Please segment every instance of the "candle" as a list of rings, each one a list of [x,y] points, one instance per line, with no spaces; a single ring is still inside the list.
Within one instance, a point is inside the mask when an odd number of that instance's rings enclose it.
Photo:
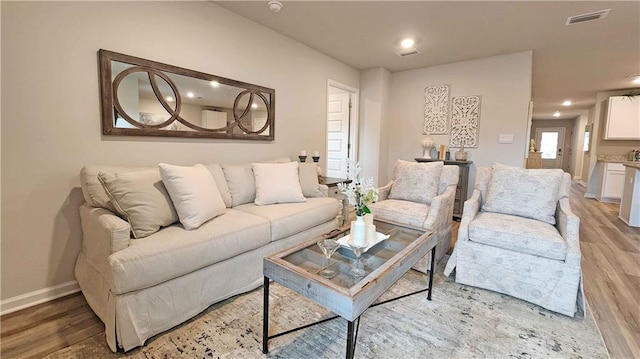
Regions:
[[[319,155],[319,151],[314,151],[313,154],[314,157],[318,157]]]
[[[305,150],[303,150],[300,152],[300,156],[306,156],[307,155]]]
[[[376,239],[376,229],[375,225],[371,224],[367,224],[366,227],[365,234],[366,242],[370,244],[373,243]]]

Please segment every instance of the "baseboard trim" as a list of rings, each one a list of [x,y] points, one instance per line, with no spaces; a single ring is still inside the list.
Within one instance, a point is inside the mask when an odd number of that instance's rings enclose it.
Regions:
[[[24,309],[29,307],[49,301],[68,295],[81,291],[77,281],[69,281],[55,286],[45,288],[13,297],[0,301],[0,316]]]

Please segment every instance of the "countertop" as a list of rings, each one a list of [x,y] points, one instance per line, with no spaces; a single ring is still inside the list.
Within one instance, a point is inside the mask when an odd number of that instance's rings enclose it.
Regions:
[[[611,163],[620,163],[626,166],[637,168],[640,168],[640,162],[636,161],[629,161],[627,157],[627,155],[597,155],[597,161]]]

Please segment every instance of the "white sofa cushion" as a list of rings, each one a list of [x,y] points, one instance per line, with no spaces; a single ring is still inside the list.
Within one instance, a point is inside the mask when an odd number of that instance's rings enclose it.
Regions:
[[[251,165],[249,163],[244,165],[223,165],[223,171],[229,188],[232,200],[232,207],[248,203],[251,203],[255,201],[256,192],[255,187],[255,180]]]
[[[224,213],[226,209],[225,204],[220,194],[214,178],[206,167],[200,164],[190,167],[177,166],[160,163],[159,168],[162,180],[171,198],[181,223],[188,230],[192,230],[197,228],[205,222]]]
[[[302,192],[299,178],[297,162],[290,162],[286,163],[252,163],[252,169],[255,177],[256,195],[254,203],[257,205],[264,205],[280,203],[303,202],[306,200]]]
[[[132,241],[130,246],[111,255],[109,260],[114,282],[112,288],[117,295],[149,287],[194,271],[265,245],[270,242],[270,229],[268,221],[263,218],[229,208],[226,213],[205,223],[198,230],[188,231],[177,225],[168,227],[144,239]]]
[[[209,170],[212,176],[215,181],[218,188],[219,192],[222,197],[227,208],[231,208],[233,203],[229,187],[222,168],[219,164],[205,164],[204,166]]]
[[[566,256],[567,246],[566,242],[561,236],[554,226],[544,222],[522,217],[496,213],[480,212],[469,225],[469,239],[474,242],[509,250],[520,253],[524,253],[557,260],[564,260]]]
[[[531,218],[551,224],[555,224],[555,214],[560,186],[564,173],[561,169],[527,169],[502,165],[497,163],[492,166],[491,178],[488,184],[486,199],[482,211],[514,215],[527,218]]]
[[[319,198],[309,198],[306,202],[294,203],[286,203],[274,205],[259,206],[254,204],[247,204],[236,207],[234,209],[262,217],[271,223],[271,241],[279,240],[326,222],[336,217],[342,206],[340,202],[334,198],[328,197],[321,197]]]
[[[393,183],[389,195],[389,199],[405,200],[420,203],[430,204],[432,199],[438,194],[438,187],[443,166],[443,162],[420,163],[398,160],[395,165],[393,176]]]
[[[168,226],[178,221],[178,217],[169,195],[163,183],[158,168],[147,170],[112,174],[100,173],[98,177],[118,214],[129,222],[132,231],[135,238],[143,238],[156,232],[162,227]]]
[[[378,218],[394,222],[408,224],[417,227],[423,227],[424,223],[429,212],[429,205],[422,203],[418,203],[409,201],[390,199],[379,201],[368,206],[374,215],[374,218]]]

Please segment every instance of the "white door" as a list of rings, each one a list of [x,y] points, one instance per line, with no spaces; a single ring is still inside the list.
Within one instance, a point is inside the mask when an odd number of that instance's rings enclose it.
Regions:
[[[542,152],[541,158],[542,160],[542,168],[554,168],[563,169],[563,154],[565,133],[565,129],[561,127],[551,127],[547,128],[536,128],[536,140],[538,151]]]
[[[327,170],[326,172],[328,177],[347,178],[347,165],[346,160],[349,153],[349,131],[350,95],[349,91],[344,93],[330,94],[328,98],[327,127]]]

